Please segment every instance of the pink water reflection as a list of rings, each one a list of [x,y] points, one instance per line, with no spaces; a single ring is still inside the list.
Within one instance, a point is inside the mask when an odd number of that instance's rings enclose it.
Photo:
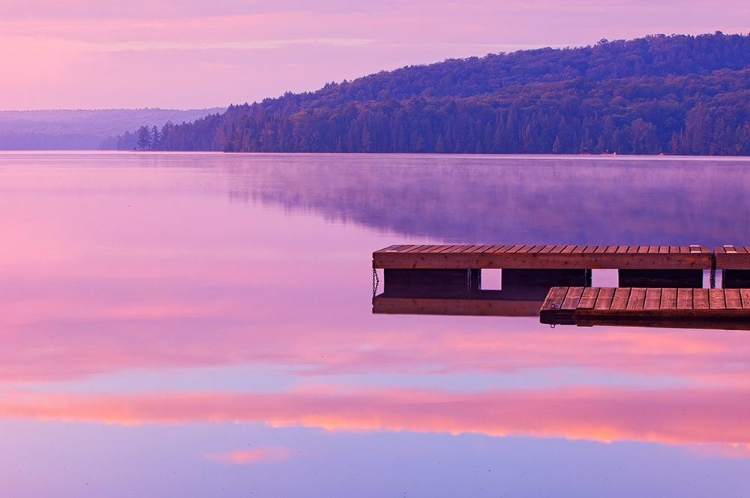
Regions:
[[[273,427],[296,426],[322,428],[331,431],[407,431],[456,434],[475,433],[491,436],[517,435],[591,440],[602,442],[625,441],[657,442],[667,444],[725,446],[728,453],[750,457],[750,389],[675,389],[641,390],[593,387],[569,387],[561,389],[520,389],[469,393],[407,389],[310,389],[270,394],[205,392],[144,393],[132,395],[85,395],[41,393],[6,393],[1,397],[0,414],[3,418],[90,422],[110,424],[172,424],[202,422],[261,422]],[[280,451],[225,456],[228,460],[257,459],[285,459]]]
[[[271,180],[254,176],[252,165],[230,161],[200,166],[152,156],[102,156],[100,164],[73,167],[78,156],[53,166],[0,167],[0,226],[6,242],[0,246],[0,416],[3,422],[62,422],[60,432],[81,422],[110,427],[157,425],[161,427],[264,424],[270,432],[291,428],[324,429],[332,434],[479,434],[495,440],[508,435],[540,440],[634,441],[699,448],[714,455],[747,457],[750,443],[750,335],[745,331],[548,327],[531,318],[391,316],[371,314],[371,251],[392,243],[421,240],[353,222],[353,215],[321,215],[319,211],[277,201],[294,197]],[[208,462],[297,464],[288,447],[270,442],[203,453]],[[208,370],[216,377],[198,386],[194,381]],[[244,366],[256,372],[251,380],[235,373]],[[339,182],[360,181],[354,170]],[[240,185],[245,198],[230,195]],[[167,388],[159,382],[177,375]],[[305,188],[326,191],[326,184]]]

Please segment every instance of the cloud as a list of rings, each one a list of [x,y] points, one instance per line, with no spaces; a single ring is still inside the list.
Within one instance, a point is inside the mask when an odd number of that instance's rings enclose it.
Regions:
[[[222,453],[203,453],[202,456],[207,459],[221,463],[240,464],[271,463],[279,463],[288,460],[291,456],[291,451],[284,447],[259,447],[255,448]]]
[[[272,39],[252,41],[200,42],[174,42],[164,41],[142,42],[138,41],[130,42],[100,43],[82,44],[82,50],[106,52],[129,51],[174,50],[219,50],[223,49],[232,50],[254,50],[271,49],[289,46],[304,45],[357,46],[369,44],[370,40],[362,39],[320,38],[312,39]]]
[[[746,32],[743,21],[750,12],[747,2],[725,0],[719,4],[684,1],[682,7],[657,5],[653,2],[556,2],[549,0],[529,2],[356,2],[336,0],[314,3],[296,1],[274,2],[184,2],[139,0],[122,4],[86,0],[13,2],[3,4],[3,18],[0,22],[0,54],[16,54],[38,69],[4,64],[4,77],[0,84],[0,108],[71,107],[194,107],[224,105],[276,96],[288,91],[311,91],[332,80],[351,79],[384,69],[528,47],[588,45],[602,38],[631,38],[656,33]],[[211,58],[229,58],[231,63],[213,66],[211,74],[200,74],[209,50]],[[164,84],[149,88],[147,101],[134,73]],[[45,62],[59,59],[76,62],[61,65],[56,73],[44,72]],[[265,77],[257,79],[237,69],[264,67]],[[28,83],[30,73],[35,86],[28,93],[17,90]],[[216,87],[222,87],[223,101],[216,101]],[[121,53],[135,54],[131,60],[121,60]],[[314,45],[315,52],[299,50]]]

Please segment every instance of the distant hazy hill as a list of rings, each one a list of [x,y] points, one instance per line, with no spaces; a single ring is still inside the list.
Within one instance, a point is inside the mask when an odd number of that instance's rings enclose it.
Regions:
[[[115,140],[107,138],[123,134],[127,131],[136,128],[143,122],[155,123],[161,126],[169,121],[176,123],[191,122],[213,113],[224,112],[225,108],[184,110],[147,109],[86,110],[0,111],[0,150],[61,150],[115,148]]]
[[[191,150],[328,152],[573,153],[585,151],[648,154],[750,154],[750,36],[716,33],[708,36],[660,35],[631,40],[601,41],[592,46],[568,49],[542,49],[447,61],[425,66],[412,66],[368,76],[349,82],[331,83],[314,93],[288,94],[251,105],[230,106],[225,114],[210,116],[190,124],[164,127],[149,147],[167,150]],[[141,143],[148,144],[146,132]]]

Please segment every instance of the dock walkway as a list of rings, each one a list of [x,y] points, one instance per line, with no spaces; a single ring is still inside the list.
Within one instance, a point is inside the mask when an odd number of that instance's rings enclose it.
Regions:
[[[678,269],[711,269],[712,255],[710,248],[698,245],[682,246],[642,246],[544,245],[393,245],[373,253],[373,269],[482,269],[501,268],[524,269],[637,269],[642,270],[657,269],[661,270]],[[750,260],[750,254],[744,253]]]
[[[735,322],[746,327],[750,318],[750,289],[656,288],[632,288],[628,287],[610,288],[588,287],[552,287],[540,309],[540,322],[548,324],[571,324],[582,325],[605,324],[637,324],[641,322],[672,324],[681,323],[693,325],[701,321],[720,322]]]

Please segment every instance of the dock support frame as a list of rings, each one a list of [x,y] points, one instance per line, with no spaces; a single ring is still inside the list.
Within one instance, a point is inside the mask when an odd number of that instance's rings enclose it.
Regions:
[[[722,288],[750,288],[750,270],[742,270],[726,269],[722,271]]]
[[[514,288],[545,287],[549,288],[557,286],[571,286],[590,287],[592,282],[590,269],[509,269],[503,268],[501,273],[502,285],[503,290]]]
[[[619,287],[673,288],[701,288],[703,285],[703,270],[699,269],[691,270],[650,270],[628,269],[619,269],[618,276]]]

